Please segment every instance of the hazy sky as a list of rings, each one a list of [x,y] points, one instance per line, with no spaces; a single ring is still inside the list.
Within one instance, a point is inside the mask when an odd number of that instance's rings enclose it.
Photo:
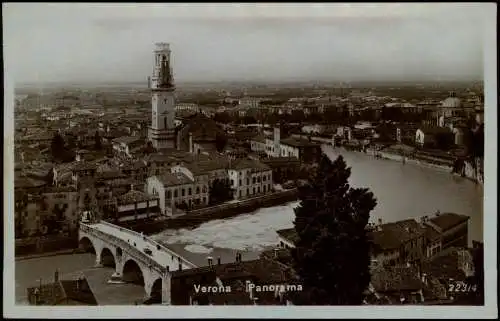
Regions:
[[[424,79],[463,79],[483,77],[483,54],[484,10],[492,10],[478,4],[345,4],[247,5],[87,4],[40,4],[12,3],[3,5],[4,45],[5,59],[9,74],[13,75],[17,83],[53,81],[146,81],[152,69],[152,52],[155,42],[171,42],[174,73],[176,81],[265,80],[307,79],[333,80]]]

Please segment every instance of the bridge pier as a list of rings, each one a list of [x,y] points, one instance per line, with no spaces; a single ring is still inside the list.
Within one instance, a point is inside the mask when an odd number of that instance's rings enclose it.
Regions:
[[[101,255],[102,250],[100,249],[95,249],[96,251],[96,257],[94,267],[98,268],[99,267],[103,267]]]
[[[162,293],[161,304],[164,305],[171,305],[171,274],[172,273],[168,272],[162,277]]]

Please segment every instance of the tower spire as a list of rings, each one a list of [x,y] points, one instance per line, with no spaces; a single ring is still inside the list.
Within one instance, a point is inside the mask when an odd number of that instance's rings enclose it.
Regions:
[[[152,122],[150,127],[148,136],[155,149],[173,148],[175,145],[175,127],[174,123],[175,113],[175,98],[174,94],[175,88],[172,69],[170,45],[167,43],[156,43],[154,53],[153,51],[154,59],[153,73],[149,80],[150,85],[152,104]]]

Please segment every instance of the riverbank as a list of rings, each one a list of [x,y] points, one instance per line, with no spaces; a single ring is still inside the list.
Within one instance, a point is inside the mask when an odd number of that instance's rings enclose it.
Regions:
[[[71,235],[52,235],[19,239],[15,239],[15,259],[25,257],[48,256],[53,255],[50,253],[64,253],[73,251],[78,249],[78,234],[76,232]]]
[[[77,248],[73,249],[68,249],[55,251],[40,253],[29,254],[15,257],[15,261],[21,261],[39,258],[55,256],[66,255],[78,254],[82,252],[78,249]]]
[[[484,182],[481,177],[477,177],[475,172],[469,162],[465,161],[464,168],[460,174],[454,172],[454,161],[449,157],[445,159],[437,156],[432,156],[422,153],[403,153],[386,149],[378,150],[371,148],[367,148],[365,153],[373,157],[380,159],[396,161],[405,164],[409,164],[441,171],[450,173],[450,174],[463,177],[483,186]]]
[[[168,229],[182,229],[180,228],[194,229],[202,224],[210,221],[230,218],[244,214],[248,214],[260,209],[278,206],[297,200],[297,189],[282,191],[237,202],[222,204],[206,208],[196,210],[188,212],[182,216],[163,219],[146,219],[139,221],[133,221],[114,223],[120,226],[149,235],[156,234]]]

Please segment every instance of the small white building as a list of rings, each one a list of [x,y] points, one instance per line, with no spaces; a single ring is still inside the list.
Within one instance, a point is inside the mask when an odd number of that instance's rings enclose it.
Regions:
[[[119,217],[136,216],[148,216],[151,214],[157,214],[159,207],[159,198],[156,196],[152,196],[140,191],[131,189],[128,193],[121,195],[117,198],[117,214]]]
[[[146,189],[148,194],[158,196],[159,200],[159,204],[162,214],[169,216],[176,214],[178,209],[186,209],[198,206],[205,206],[209,204],[209,185],[208,177],[200,177],[196,176],[187,168],[183,166],[173,166],[170,170],[158,175],[147,178],[147,185]]]
[[[262,152],[266,152],[266,136],[262,135],[257,135],[259,136],[253,137],[250,141],[250,147],[253,152],[257,152],[258,153]]]
[[[245,159],[239,159],[232,164],[228,170],[231,186],[234,191],[234,199],[242,199],[261,195],[272,192],[272,171],[270,167],[255,160]]]
[[[125,155],[129,157],[132,157],[132,153],[137,150],[144,146],[144,139],[139,137],[128,136],[124,136],[112,140],[113,151],[114,150],[116,154],[121,155]]]
[[[258,108],[262,100],[261,98],[249,97],[244,97],[239,100],[239,106],[244,107],[254,108]]]

